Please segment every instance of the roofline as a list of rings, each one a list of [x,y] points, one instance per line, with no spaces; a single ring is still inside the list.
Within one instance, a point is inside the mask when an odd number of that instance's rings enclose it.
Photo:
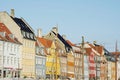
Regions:
[[[21,19],[30,29],[34,34],[34,30],[32,28],[22,16]]]

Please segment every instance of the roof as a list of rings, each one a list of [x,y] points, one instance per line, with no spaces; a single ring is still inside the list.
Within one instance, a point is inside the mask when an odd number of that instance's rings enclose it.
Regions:
[[[52,41],[44,38],[38,37],[37,38],[37,39],[44,47],[49,48],[51,47],[52,43]]]
[[[98,45],[89,44],[89,46],[95,50],[101,55],[103,55],[104,48],[102,47],[104,46]]]
[[[16,23],[20,28],[22,32],[23,31],[25,32],[25,35],[22,33],[23,37],[27,39],[33,40],[37,40],[35,38],[35,34],[34,33],[31,29],[26,23],[26,22],[21,19],[22,18],[11,17]],[[32,38],[31,36],[32,33]]]
[[[6,32],[8,34],[12,34],[8,28],[2,23],[0,23],[0,32]]]
[[[120,52],[111,52],[113,55],[120,56]]]
[[[71,42],[72,41],[67,40],[66,41],[70,46],[74,46],[76,45]]]
[[[86,53],[84,54],[90,55],[92,51],[92,49],[90,48],[85,48]]]
[[[15,36],[14,38],[14,36],[8,28],[2,23],[0,23],[0,29],[1,35],[0,36],[0,40],[7,41],[19,44],[21,44]]]
[[[33,33],[28,26],[24,23],[22,19],[18,18],[13,18],[13,20],[17,23],[21,30],[31,33]]]
[[[57,36],[61,42],[65,45],[65,49],[67,53],[68,52],[72,49],[71,44],[70,46],[64,38],[63,40],[63,38],[58,32],[56,35],[56,33],[52,31],[56,36],[57,34]]]

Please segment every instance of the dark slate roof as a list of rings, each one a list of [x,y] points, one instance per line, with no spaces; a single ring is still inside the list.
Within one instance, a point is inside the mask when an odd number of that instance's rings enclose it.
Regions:
[[[114,55],[110,53],[107,49],[104,48],[105,56],[108,61],[110,61],[115,62],[116,60]]]
[[[16,23],[20,27],[21,30],[21,32],[26,32],[24,34],[22,33],[23,37],[27,39],[30,39],[30,40],[37,40],[35,39],[35,35],[34,32],[29,27],[28,25],[26,25],[26,23],[21,18],[16,18],[16,17],[15,18],[11,17]],[[32,37],[31,37],[31,34],[32,34]],[[27,34],[29,34],[27,35]],[[25,34],[25,35],[24,35]]]
[[[56,33],[52,31],[55,35],[57,35],[57,36],[62,42],[65,46],[66,52],[69,52],[72,48],[67,42],[64,38],[63,40],[63,38],[59,33],[57,34]]]
[[[33,33],[27,25],[19,18],[13,18],[13,19],[18,25],[21,29],[22,30],[26,32]]]

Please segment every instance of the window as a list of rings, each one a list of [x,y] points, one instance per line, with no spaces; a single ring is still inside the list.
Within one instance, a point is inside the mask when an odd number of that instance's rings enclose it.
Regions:
[[[2,60],[2,56],[0,54],[0,65],[2,65],[2,62],[1,64]]]
[[[10,47],[12,53],[12,44],[10,44]]]
[[[16,64],[16,57],[14,57],[14,64]]]
[[[9,64],[9,57],[7,57],[7,64]]]
[[[25,37],[25,32],[23,30],[22,33],[23,37]]]
[[[41,46],[39,49],[39,50],[42,55],[44,54],[44,50]]]
[[[30,38],[33,39],[33,35],[34,34],[30,33]]]
[[[3,63],[7,62],[5,61],[6,59],[5,58],[7,57],[3,56]]]
[[[11,64],[13,64],[13,57],[11,57]]]
[[[27,38],[29,38],[29,34],[30,33],[26,32]]]

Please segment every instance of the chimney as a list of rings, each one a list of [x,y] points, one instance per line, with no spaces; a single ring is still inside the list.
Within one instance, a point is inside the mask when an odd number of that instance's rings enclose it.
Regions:
[[[15,17],[14,9],[11,9],[11,16],[14,17]]]
[[[37,32],[37,37],[42,37],[42,29],[38,29]]]
[[[98,41],[93,41],[93,44],[96,44],[97,42]]]
[[[65,39],[66,41],[66,38],[67,40],[66,35],[63,34],[62,36],[64,40]]]
[[[52,30],[54,32],[57,34],[58,32],[58,27],[53,27]]]

